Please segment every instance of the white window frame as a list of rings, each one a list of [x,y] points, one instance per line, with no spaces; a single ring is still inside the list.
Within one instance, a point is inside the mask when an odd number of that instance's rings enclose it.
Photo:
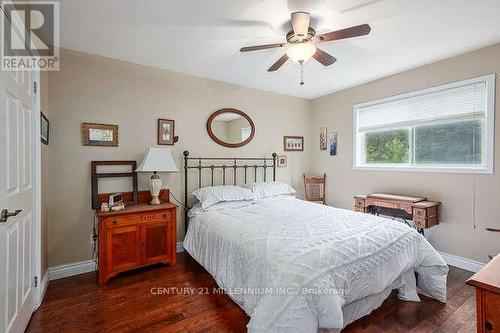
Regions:
[[[363,103],[354,105],[353,108],[353,170],[391,171],[430,172],[453,173],[472,173],[493,174],[494,168],[494,134],[495,122],[494,118],[495,114],[495,73],[483,76],[442,85],[420,90]],[[390,102],[448,89],[476,83],[485,82],[487,86],[487,99],[484,130],[487,134],[482,138],[486,138],[485,148],[486,158],[486,163],[478,166],[448,165],[428,165],[430,166],[410,164],[408,165],[394,164],[362,164],[363,143],[358,141],[358,126],[357,117],[359,109],[377,104]],[[410,131],[410,140],[413,140],[412,135],[412,131]],[[359,150],[357,145],[361,145]]]

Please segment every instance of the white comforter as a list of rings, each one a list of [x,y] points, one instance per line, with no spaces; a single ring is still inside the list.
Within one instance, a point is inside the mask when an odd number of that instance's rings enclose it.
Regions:
[[[388,219],[307,202],[289,197],[249,203],[220,204],[221,208],[204,211],[197,206],[190,211],[191,218],[184,243],[185,249],[214,277],[216,281],[251,318],[247,328],[251,332],[315,332],[320,328],[341,329],[351,321],[372,311],[375,306],[363,306],[353,318],[344,318],[343,309],[364,299],[370,300],[379,295],[387,296],[392,288],[399,289],[399,297],[406,300],[418,301],[414,271],[418,272],[418,286],[427,294],[443,302],[446,300],[446,278],[448,267],[434,248],[412,228]]]

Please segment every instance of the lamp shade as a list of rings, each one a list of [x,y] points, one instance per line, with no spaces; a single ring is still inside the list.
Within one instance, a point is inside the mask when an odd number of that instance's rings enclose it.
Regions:
[[[177,172],[179,171],[172,157],[170,149],[158,148],[154,148],[149,148],[139,166],[137,167],[136,172]]]

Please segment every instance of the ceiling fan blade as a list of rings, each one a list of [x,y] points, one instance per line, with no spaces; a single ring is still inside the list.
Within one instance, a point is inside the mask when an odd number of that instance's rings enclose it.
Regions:
[[[325,41],[323,42],[349,38],[366,35],[371,31],[371,27],[367,24],[363,24],[361,25],[355,26],[323,34],[319,35],[314,38],[315,41]]]
[[[272,72],[278,70],[288,59],[288,58],[287,54],[285,54],[275,62],[268,70],[268,72]]]
[[[302,38],[306,38],[308,34],[308,31],[310,23],[310,14],[306,12],[295,12],[291,14],[291,21],[294,33],[296,37]]]
[[[323,65],[326,66],[328,66],[334,63],[337,59],[332,56],[329,54],[323,51],[318,48],[316,48],[316,52],[314,53],[313,58],[315,59]]]
[[[266,49],[283,47],[284,46],[288,44],[286,43],[276,43],[274,44],[259,45],[257,46],[241,47],[240,52],[244,52],[261,50]]]

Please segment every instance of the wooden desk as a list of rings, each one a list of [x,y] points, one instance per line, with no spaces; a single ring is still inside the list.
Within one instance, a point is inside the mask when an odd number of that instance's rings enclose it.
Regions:
[[[482,269],[465,282],[475,287],[476,287],[477,327],[477,333],[494,332],[500,332],[500,255],[497,255]]]
[[[413,220],[413,224],[423,233],[423,229],[439,224],[439,212],[440,202],[430,201],[423,197],[419,197],[379,193],[365,195],[358,195],[354,196],[355,202],[354,209],[358,212],[386,215],[401,218],[405,220]]]

